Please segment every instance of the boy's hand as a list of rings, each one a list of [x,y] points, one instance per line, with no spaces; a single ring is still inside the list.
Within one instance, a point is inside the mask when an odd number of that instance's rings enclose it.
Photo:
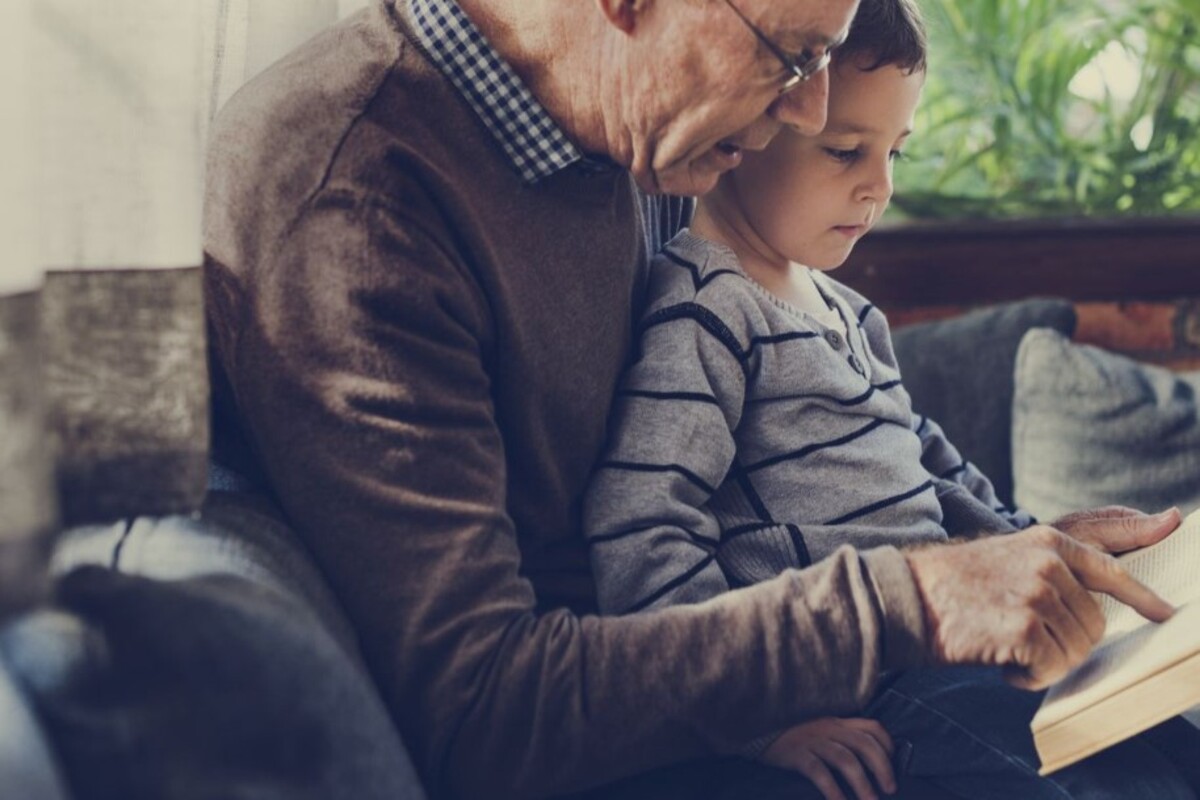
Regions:
[[[893,745],[892,739],[880,723],[872,719],[830,717],[817,719],[788,729],[775,740],[759,758],[764,764],[800,772],[816,785],[826,800],[848,800],[839,787],[832,771],[838,772],[853,789],[858,800],[877,800],[878,795],[867,773],[872,773],[876,783],[887,795],[897,791],[891,760]]]

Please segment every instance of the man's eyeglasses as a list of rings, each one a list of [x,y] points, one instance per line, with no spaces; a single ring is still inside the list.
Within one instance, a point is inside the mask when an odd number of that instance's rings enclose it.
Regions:
[[[819,54],[813,54],[807,50],[801,53],[799,59],[789,54],[773,42],[736,7],[731,0],[725,0],[726,3],[742,21],[754,34],[761,43],[766,46],[783,65],[789,75],[780,90],[780,94],[785,94],[811,78],[829,65],[831,58],[832,47]]]

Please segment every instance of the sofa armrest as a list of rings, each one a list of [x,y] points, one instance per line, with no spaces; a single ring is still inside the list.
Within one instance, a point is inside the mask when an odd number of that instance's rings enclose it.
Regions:
[[[30,800],[68,800],[65,784],[55,756],[41,727],[27,691],[16,680],[4,658],[0,656],[0,783],[7,796],[26,798]]]
[[[198,516],[135,519],[117,524],[70,529],[61,539],[52,561],[57,586],[52,606],[19,619],[0,636],[0,651],[28,693],[76,800],[174,797],[184,800],[242,796],[283,800],[335,797],[423,800],[424,793],[392,719],[362,663],[352,631],[303,546],[264,504],[249,497],[213,493]]]
[[[124,573],[162,580],[178,580],[211,575],[235,576],[297,597],[314,613],[352,660],[362,665],[356,635],[308,551],[270,503],[253,495],[228,492],[209,492],[198,515],[136,518],[105,525],[89,525],[70,529],[61,535],[51,561],[51,573],[60,576],[86,564],[110,567]]]

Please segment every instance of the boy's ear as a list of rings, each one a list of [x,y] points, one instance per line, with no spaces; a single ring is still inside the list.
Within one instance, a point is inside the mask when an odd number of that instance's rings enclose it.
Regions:
[[[632,33],[641,17],[653,0],[597,0],[598,5],[607,20],[615,27],[627,34]]]

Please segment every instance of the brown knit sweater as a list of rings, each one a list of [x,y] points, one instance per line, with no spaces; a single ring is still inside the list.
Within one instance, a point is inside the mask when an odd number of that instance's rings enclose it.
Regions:
[[[526,186],[469,108],[414,44],[400,12],[385,2],[310,42],[238,94],[215,125],[206,207],[207,296],[219,408],[232,409],[249,449],[288,516],[310,546],[360,634],[368,663],[434,797],[540,797],[578,789],[686,758],[737,750],[747,740],[814,714],[849,711],[868,697],[881,669],[918,664],[925,647],[920,601],[902,555],[889,548],[858,555],[845,549],[817,566],[694,606],[623,618],[597,618],[580,523],[580,498],[603,441],[612,392],[625,362],[651,251],[684,222],[682,202],[646,200],[624,172],[571,169]]]

